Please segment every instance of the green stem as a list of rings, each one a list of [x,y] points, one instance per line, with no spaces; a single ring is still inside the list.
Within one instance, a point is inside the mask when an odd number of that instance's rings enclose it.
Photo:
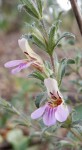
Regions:
[[[76,137],[82,142],[82,138],[81,135],[72,128],[70,130],[72,134]]]
[[[53,57],[54,56],[50,55],[51,62],[53,71],[53,73],[55,73],[55,69]]]
[[[43,19],[41,20],[40,20],[42,27],[44,31],[43,35],[44,34],[45,41],[46,40],[47,42],[48,36],[45,24]]]

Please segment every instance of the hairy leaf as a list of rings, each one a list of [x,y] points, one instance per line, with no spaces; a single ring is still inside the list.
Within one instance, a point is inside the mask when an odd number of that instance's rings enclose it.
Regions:
[[[56,41],[55,48],[57,46],[62,39],[66,37],[71,38],[75,38],[74,34],[68,32],[64,32],[66,33],[63,33],[62,37],[61,35],[60,38]]]
[[[42,18],[42,1],[40,0],[36,0],[37,5],[39,13],[40,13],[40,14]]]
[[[59,62],[58,74],[57,78],[58,82],[59,87],[60,85],[62,80],[65,74],[65,69],[67,64],[67,60],[66,59],[62,59],[60,63]]]
[[[56,24],[53,24],[50,29],[49,34],[49,41],[48,42],[49,52],[52,53],[54,48],[55,42],[56,42],[57,32],[59,25],[60,21],[57,21]]]
[[[42,74],[38,71],[36,71],[32,73],[27,77],[30,78],[35,78],[41,80],[43,82],[45,78],[43,74]]]
[[[40,18],[40,17],[39,13],[35,4],[32,0],[21,0],[22,2],[25,6],[26,7],[24,7],[27,12],[34,17],[38,19]]]
[[[46,52],[46,43],[45,45],[44,40],[40,39],[37,35],[33,34],[31,34],[31,41],[35,44],[40,48],[43,50],[43,48]]]
[[[41,103],[45,101],[47,98],[47,94],[44,92],[40,93],[36,96],[35,104],[37,108],[39,108]]]

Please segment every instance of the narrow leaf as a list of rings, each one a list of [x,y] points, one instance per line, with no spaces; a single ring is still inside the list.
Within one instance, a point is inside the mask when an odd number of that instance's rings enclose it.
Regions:
[[[43,82],[45,78],[43,75],[44,74],[42,74],[38,71],[36,71],[32,73],[27,77],[30,78],[35,78],[41,80]]]
[[[68,59],[67,62],[67,64],[75,64],[75,60],[71,59]]]
[[[37,108],[39,108],[41,103],[42,102],[46,100],[47,96],[45,92],[41,92],[43,93],[39,93],[36,97],[35,104]]]
[[[74,34],[67,32],[65,33],[61,36],[60,37],[56,42],[55,47],[57,46],[62,39],[66,37],[71,38],[75,38]]]
[[[31,0],[22,0],[22,2],[25,6],[26,4],[26,9],[28,13],[34,17],[36,17],[38,20],[40,16],[36,6],[34,2]]]
[[[58,82],[59,87],[60,85],[62,80],[65,74],[65,69],[67,64],[67,60],[65,59],[61,60],[61,62],[59,63],[58,74],[57,78]]]
[[[37,5],[39,13],[40,13],[40,14],[42,18],[42,1],[40,0],[36,0]]]
[[[49,42],[48,47],[49,45],[49,50],[52,54],[52,50],[53,51],[56,40],[57,36],[57,32],[59,25],[60,21],[57,21],[56,24],[53,24],[50,29],[49,34],[49,39],[48,44]]]
[[[43,49],[46,50],[46,46],[44,42],[44,41],[41,40],[37,35],[33,34],[31,34],[31,38],[32,36],[31,41],[34,43],[43,50]]]

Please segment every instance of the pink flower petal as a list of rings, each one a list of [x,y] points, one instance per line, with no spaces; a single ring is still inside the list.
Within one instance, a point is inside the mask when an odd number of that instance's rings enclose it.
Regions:
[[[47,105],[45,105],[41,107],[36,110],[31,114],[31,118],[34,119],[36,119],[42,116],[45,110],[46,106]]]
[[[33,61],[30,62],[24,63],[23,63],[19,65],[19,66],[14,69],[12,69],[11,73],[14,74],[18,73],[19,72],[23,69],[28,68],[32,63],[33,65]]]
[[[25,62],[27,60],[12,60],[14,61],[10,61],[4,64],[5,67],[8,68],[18,66],[20,64]]]
[[[56,119],[60,122],[64,122],[67,118],[69,114],[69,110],[67,106],[62,104],[58,106],[56,111],[55,114]]]
[[[46,126],[51,126],[55,124],[56,123],[55,112],[56,110],[52,108],[49,108],[47,107],[43,116],[43,121]]]

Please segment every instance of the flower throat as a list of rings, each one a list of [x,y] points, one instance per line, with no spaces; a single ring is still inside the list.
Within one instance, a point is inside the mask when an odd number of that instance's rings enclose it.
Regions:
[[[57,97],[55,96],[54,95],[52,92],[50,92],[51,98],[48,102],[48,105],[53,108],[56,107],[62,103],[62,99],[59,95],[58,90],[57,93]]]

